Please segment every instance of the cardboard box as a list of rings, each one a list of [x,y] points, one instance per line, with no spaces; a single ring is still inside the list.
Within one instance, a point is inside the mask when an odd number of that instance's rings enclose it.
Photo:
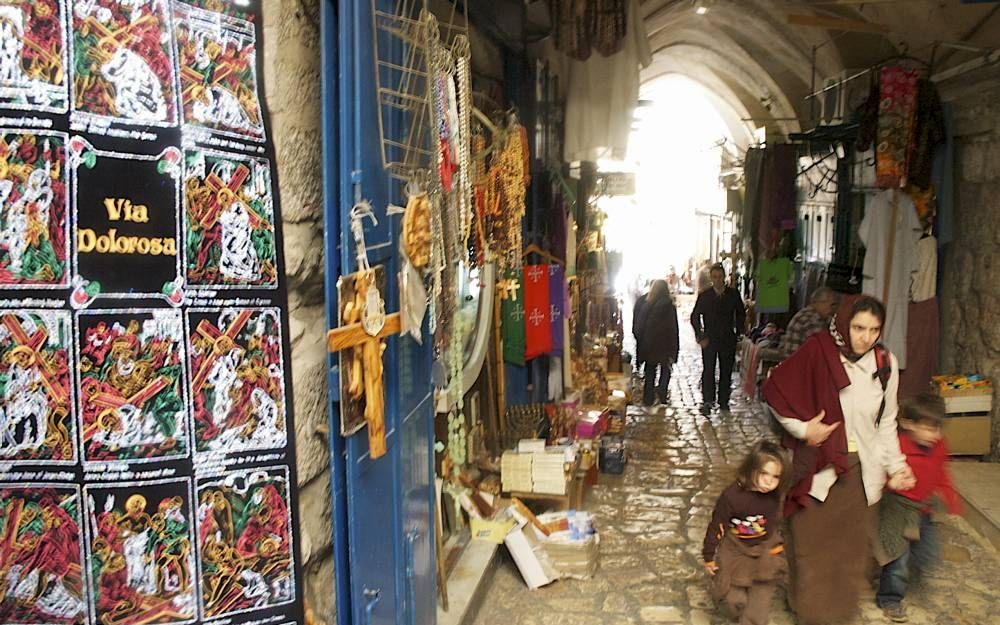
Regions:
[[[943,433],[944,438],[952,455],[982,455],[990,453],[991,431],[990,415],[981,415],[979,416],[949,416],[944,420]]]
[[[552,565],[547,554],[537,539],[534,528],[523,521],[506,535],[503,542],[514,560],[528,588],[533,590],[549,584],[559,578],[559,573]]]
[[[518,524],[515,519],[505,515],[502,518],[490,520],[479,519],[475,517],[471,518],[471,534],[473,539],[486,541],[496,544],[502,544],[509,533]]]

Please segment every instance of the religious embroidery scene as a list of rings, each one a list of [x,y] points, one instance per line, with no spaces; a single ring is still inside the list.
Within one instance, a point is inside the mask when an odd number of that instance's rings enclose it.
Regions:
[[[234,136],[263,141],[264,130],[260,109],[256,71],[256,44],[253,25],[249,22],[217,12],[196,8],[182,2],[174,2],[174,16],[182,102],[186,124]]]
[[[291,514],[287,504],[288,470],[280,467],[232,473],[222,478],[198,482],[198,537],[203,609],[207,619],[290,602],[295,594],[295,579],[291,569]]]
[[[185,152],[185,170],[183,186],[185,231],[186,279],[191,286],[211,286],[219,289],[228,286],[275,286],[277,282],[273,206],[269,163],[262,159],[240,158],[211,151],[189,150]]]
[[[217,311],[191,309],[188,314],[190,370],[196,452],[230,453],[284,447],[287,438],[279,310],[274,309],[228,309]]]
[[[132,124],[177,125],[173,52],[170,42],[170,3],[166,0],[87,0],[72,3],[72,27],[74,68],[73,79],[73,112]]]
[[[71,463],[76,461],[76,427],[71,391],[70,363],[72,326],[70,314],[66,311],[20,310],[0,313],[0,460]]]
[[[167,457],[186,456],[190,453],[186,411],[184,361],[184,331],[180,312],[161,310],[144,312],[93,311],[79,314],[77,322],[80,415],[85,459],[90,462],[113,460],[145,460]]]
[[[195,596],[190,497],[185,480],[174,480],[109,487],[84,487],[90,538],[88,551],[89,579],[96,623],[119,623],[123,625],[182,623],[193,621],[197,614]]]
[[[64,0],[15,0],[0,7],[0,84],[4,85],[0,97],[0,106],[18,109],[31,109],[54,112],[66,112],[68,102],[68,94],[65,37]]]
[[[67,208],[68,170],[66,166],[66,136],[59,132],[0,130],[0,286],[65,286],[67,282],[68,217]]]
[[[79,488],[71,485],[40,485],[30,486],[0,485],[0,580],[0,622],[30,625],[85,625],[87,613],[87,603],[83,588],[84,580],[81,522],[82,505]]]

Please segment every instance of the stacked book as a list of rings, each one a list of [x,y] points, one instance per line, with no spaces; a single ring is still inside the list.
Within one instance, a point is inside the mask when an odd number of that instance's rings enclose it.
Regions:
[[[503,492],[532,492],[532,480],[533,458],[537,454],[527,453],[520,454],[513,451],[504,451],[501,460],[501,478]]]
[[[532,474],[533,492],[537,493],[562,495],[566,493],[566,480],[564,467],[565,459],[565,450],[558,448],[551,451],[533,454]]]

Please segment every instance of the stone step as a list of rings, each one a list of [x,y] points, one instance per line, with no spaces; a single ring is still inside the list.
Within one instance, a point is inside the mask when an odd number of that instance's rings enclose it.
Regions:
[[[992,463],[958,460],[949,464],[955,487],[964,502],[963,518],[1000,551],[1000,463]]]

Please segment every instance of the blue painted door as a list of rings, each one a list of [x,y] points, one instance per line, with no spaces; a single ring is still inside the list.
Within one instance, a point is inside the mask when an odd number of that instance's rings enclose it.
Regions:
[[[362,625],[433,624],[436,612],[433,525],[433,418],[430,339],[420,345],[409,338],[391,337],[384,355],[385,370],[387,454],[373,461],[369,456],[366,430],[346,438],[339,437],[339,375],[336,356],[330,358],[330,406],[332,498],[338,625]],[[371,265],[384,264],[387,278],[386,311],[398,311],[398,244],[399,218],[385,215],[388,204],[403,204],[398,187],[382,167],[375,70],[372,10],[372,0],[322,0],[322,21],[325,226],[328,325],[335,326],[337,317],[336,278],[357,270],[348,214],[355,203],[364,198],[374,207],[379,225],[366,224],[365,240]],[[396,0],[374,0],[381,11],[393,11]],[[403,118],[389,118],[387,124],[404,124]],[[401,63],[404,50],[392,50]]]

